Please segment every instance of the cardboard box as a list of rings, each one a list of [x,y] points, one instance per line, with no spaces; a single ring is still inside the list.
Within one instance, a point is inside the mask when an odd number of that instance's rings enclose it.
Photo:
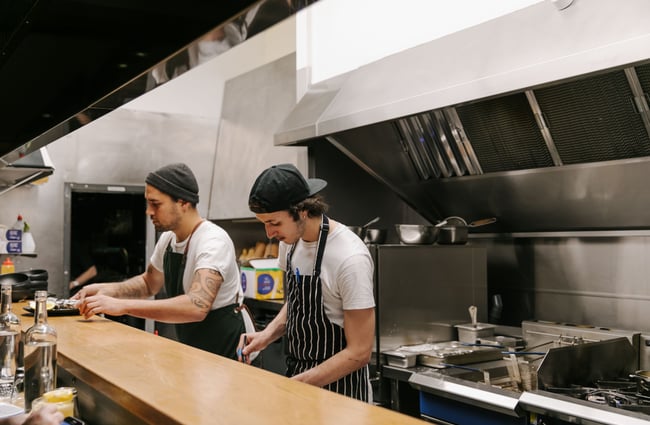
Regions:
[[[259,299],[283,299],[284,271],[279,268],[277,258],[265,259],[252,260],[241,266],[241,282],[245,297]]]

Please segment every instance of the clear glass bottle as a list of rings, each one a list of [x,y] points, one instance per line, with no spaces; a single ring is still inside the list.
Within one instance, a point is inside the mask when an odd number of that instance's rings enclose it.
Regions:
[[[17,395],[15,389],[15,384],[21,382],[23,373],[20,345],[21,337],[21,323],[19,318],[12,310],[12,284],[8,283],[1,284],[0,307],[0,400],[11,401]]]
[[[47,291],[35,291],[35,302],[34,325],[25,332],[24,351],[25,384],[25,411],[30,411],[32,401],[43,394],[56,388],[57,357],[57,332],[47,321]]]

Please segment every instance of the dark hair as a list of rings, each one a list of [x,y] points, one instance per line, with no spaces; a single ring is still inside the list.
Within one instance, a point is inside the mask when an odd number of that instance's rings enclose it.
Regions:
[[[321,195],[315,195],[304,200],[294,205],[290,206],[288,212],[295,222],[300,219],[300,211],[307,211],[308,217],[316,217],[326,213],[329,207]]]
[[[174,203],[179,201],[183,201],[188,203],[195,209],[196,209],[197,203],[182,198],[167,194],[171,199]]]

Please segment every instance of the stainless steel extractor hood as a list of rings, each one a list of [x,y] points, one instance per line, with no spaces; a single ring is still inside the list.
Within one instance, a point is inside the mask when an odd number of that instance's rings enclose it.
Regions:
[[[277,145],[328,140],[368,172],[387,185],[430,222],[453,214],[473,219],[496,216],[499,222],[475,230],[479,232],[524,232],[650,229],[650,199],[644,183],[650,173],[650,109],[647,102],[650,89],[650,2],[633,0],[622,6],[609,0],[574,1],[569,8],[559,10],[552,1],[542,1],[526,8],[377,61],[344,75],[328,87],[322,82],[300,102],[275,135]]]
[[[0,164],[0,196],[13,189],[29,183],[35,182],[51,175],[54,171],[54,167],[48,153],[46,148],[44,147],[16,161],[12,164]]]
[[[213,40],[218,40],[220,27],[233,21],[239,29],[249,23],[244,36],[251,36],[254,29],[260,30],[292,14],[288,3],[268,0],[239,0],[223,2],[189,0],[184,2],[129,0],[106,1],[100,0],[1,0],[0,5],[0,114],[2,122],[0,133],[0,160],[11,163],[110,111],[181,73],[195,64],[189,54],[200,38],[209,33]],[[163,79],[152,78],[152,70],[155,66],[170,74]],[[243,22],[243,15],[253,7],[258,13],[248,22]]]

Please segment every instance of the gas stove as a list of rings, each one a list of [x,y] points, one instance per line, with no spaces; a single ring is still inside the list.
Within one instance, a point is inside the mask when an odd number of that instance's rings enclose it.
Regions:
[[[559,394],[564,394],[570,397],[584,400],[598,405],[614,407],[629,411],[638,412],[650,415],[650,395],[650,391],[631,378],[622,377],[618,379],[596,381],[593,386],[574,386],[566,388],[558,387],[547,387],[546,391]],[[650,422],[650,416],[648,418]]]

